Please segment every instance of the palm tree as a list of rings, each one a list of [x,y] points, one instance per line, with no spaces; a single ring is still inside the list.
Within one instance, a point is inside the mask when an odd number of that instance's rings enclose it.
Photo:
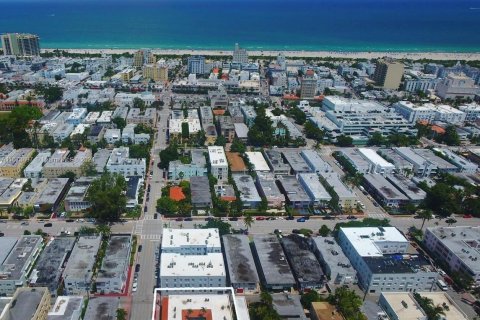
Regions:
[[[244,215],[244,223],[247,229],[248,230],[252,225],[254,221],[254,220],[253,216],[249,213],[248,213]]]
[[[427,220],[431,220],[433,217],[432,211],[428,209],[423,209],[425,210],[420,210],[417,215],[422,219],[422,223],[420,231],[421,230],[423,230],[424,225],[426,221]]]
[[[111,233],[111,230],[109,226],[105,224],[101,224],[96,227],[98,233],[100,233],[104,236],[102,237],[109,237]]]

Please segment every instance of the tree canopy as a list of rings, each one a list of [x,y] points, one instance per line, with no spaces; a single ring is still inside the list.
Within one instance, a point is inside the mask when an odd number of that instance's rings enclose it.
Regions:
[[[317,125],[310,120],[309,120],[305,122],[304,127],[304,132],[307,138],[312,139],[318,141],[322,141],[324,137],[324,132],[320,129],[317,126]]]
[[[111,221],[117,221],[123,213],[126,207],[127,199],[125,192],[126,192],[126,182],[124,177],[118,174],[106,172],[99,178],[93,181],[88,190],[86,199],[92,203],[91,211],[91,215],[101,222]]]
[[[176,144],[172,143],[168,147],[161,151],[160,152],[159,157],[160,155],[160,168],[164,169],[168,169],[168,164],[169,166],[170,161],[174,161],[179,159],[179,157],[178,148]]]

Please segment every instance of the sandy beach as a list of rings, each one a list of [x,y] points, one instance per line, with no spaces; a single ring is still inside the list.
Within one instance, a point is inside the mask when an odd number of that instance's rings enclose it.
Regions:
[[[261,51],[249,50],[249,56],[276,56],[281,52],[287,57],[312,58],[323,58],[327,57],[356,59],[357,58],[370,59],[383,57],[387,56],[398,59],[409,59],[416,60],[420,59],[443,60],[480,60],[480,52],[474,52],[470,53],[462,52],[377,52],[351,52],[329,51],[273,51],[269,50]],[[207,56],[226,55],[231,55],[233,51],[225,50],[205,50],[201,49],[195,50],[167,49],[151,49],[155,54],[164,55],[203,55]],[[133,53],[139,49],[59,49],[73,53],[87,53],[94,54],[99,53],[112,54]],[[46,52],[56,50],[54,49],[43,49],[42,52]]]

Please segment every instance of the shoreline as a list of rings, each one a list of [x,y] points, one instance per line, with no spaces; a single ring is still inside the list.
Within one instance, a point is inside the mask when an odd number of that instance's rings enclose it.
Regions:
[[[417,60],[421,59],[440,60],[480,60],[480,52],[415,52],[375,51],[365,52],[347,51],[324,51],[280,50],[248,50],[249,56],[276,56],[281,52],[287,57],[310,58],[325,58],[329,57],[334,58],[361,59],[373,59],[388,56],[397,59],[406,59]],[[211,56],[232,55],[232,50],[186,49],[156,49],[154,48],[150,49],[154,54],[163,55],[198,55]],[[85,54],[111,54],[134,53],[140,49],[59,49],[57,50],[66,51],[70,53]],[[46,48],[41,50],[43,52],[51,52],[57,49]]]

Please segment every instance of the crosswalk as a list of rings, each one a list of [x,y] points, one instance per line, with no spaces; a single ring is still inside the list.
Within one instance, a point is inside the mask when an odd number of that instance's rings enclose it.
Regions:
[[[369,213],[367,214],[369,218],[379,218],[381,219],[389,217],[386,214],[382,213]]]
[[[143,228],[144,220],[140,220],[136,222],[135,229],[134,234],[139,235],[141,235],[143,231]]]
[[[161,240],[162,236],[163,235],[157,234],[143,234],[139,237],[143,240]]]

